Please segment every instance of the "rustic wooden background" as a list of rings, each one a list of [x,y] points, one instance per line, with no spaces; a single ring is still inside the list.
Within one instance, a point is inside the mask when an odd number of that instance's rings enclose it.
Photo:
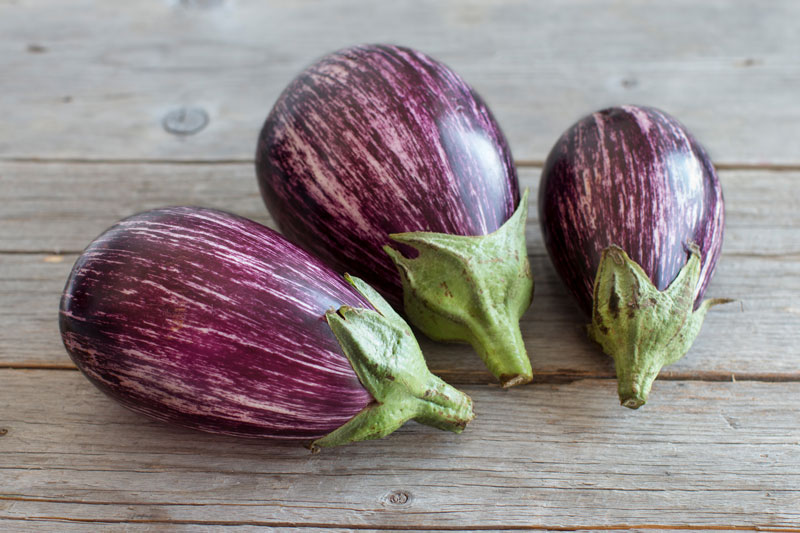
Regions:
[[[0,0],[0,531],[224,531],[388,529],[446,530],[451,529],[751,529],[800,532],[800,76],[800,1],[573,1],[550,3],[514,0],[367,2],[189,0],[122,2],[38,0]],[[529,221],[528,246],[537,283],[535,302],[521,324],[537,376],[535,385],[500,391],[468,348],[422,342],[433,370],[474,397],[478,417],[460,437],[411,423],[387,439],[310,455],[297,445],[222,438],[164,426],[128,412],[101,395],[74,369],[59,340],[57,301],[73,261],[90,240],[118,219],[158,205],[191,204],[222,208],[271,224],[256,187],[252,160],[258,129],[280,91],[298,71],[324,53],[359,42],[391,42],[416,47],[451,65],[483,94],[507,133],[524,183],[536,195],[541,163],[558,135],[581,115],[610,104],[635,103],[657,106],[680,118],[707,147],[718,166],[726,197],[728,218],[723,254],[708,296],[735,297],[739,303],[713,309],[689,356],[664,370],[645,408],[635,412],[618,406],[612,364],[583,335],[581,319],[545,256],[534,207]]]

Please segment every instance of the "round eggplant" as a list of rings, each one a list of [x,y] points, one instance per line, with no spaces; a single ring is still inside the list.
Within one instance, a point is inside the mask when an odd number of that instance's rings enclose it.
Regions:
[[[592,318],[588,334],[615,360],[622,404],[635,409],[645,403],[651,385],[663,365],[674,362],[686,353],[697,335],[708,308],[728,300],[701,300],[713,273],[722,244],[724,217],[723,195],[715,170],[705,151],[680,123],[665,113],[652,108],[625,106],[601,110],[578,121],[559,138],[545,163],[539,193],[539,213],[546,247],[558,273],[585,313]]]
[[[505,138],[484,102],[456,73],[434,59],[405,47],[366,44],[330,54],[306,69],[286,88],[267,118],[260,135],[256,157],[257,175],[264,201],[285,235],[340,271],[348,271],[363,277],[398,309],[403,308],[410,321],[435,340],[471,343],[494,375],[506,386],[531,381],[531,369],[519,328],[519,318],[531,303],[533,285],[525,242],[527,196],[520,197],[517,176]]]
[[[312,440],[315,448],[385,436],[411,418],[459,433],[472,417],[471,400],[429,372],[409,327],[374,290],[358,279],[341,276],[270,229],[249,220],[219,211],[190,207],[172,207],[138,214],[116,224],[94,241],[78,259],[67,282],[60,306],[60,326],[64,344],[77,367],[100,389],[129,408],[153,418],[204,431],[238,436]]]

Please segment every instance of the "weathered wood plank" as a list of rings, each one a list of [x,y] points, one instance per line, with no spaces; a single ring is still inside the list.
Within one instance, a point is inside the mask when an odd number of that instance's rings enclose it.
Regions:
[[[86,0],[67,4],[54,0],[21,0],[0,3],[0,105],[4,119],[0,124],[0,156],[7,158],[75,158],[215,160],[252,158],[258,128],[281,90],[303,67],[326,52],[359,42],[393,42],[418,47],[452,66],[484,95],[504,127],[518,160],[542,160],[559,134],[575,119],[602,106],[631,102],[658,106],[677,116],[707,145],[718,162],[754,164],[799,164],[800,156],[783,141],[800,137],[800,67],[796,55],[800,42],[795,22],[800,16],[800,4],[791,0],[762,3],[755,0],[703,3],[686,0],[654,4],[626,1],[536,3],[522,6],[515,0],[499,0],[491,3],[421,0],[377,4],[360,0],[329,2],[129,2],[118,5]],[[167,112],[184,105],[203,107],[210,120],[206,128],[191,137],[168,134],[160,124]]]
[[[800,381],[800,214],[800,155],[785,142],[799,137],[800,37],[795,30],[800,4],[785,0],[765,5],[754,0],[699,4],[685,0],[648,6],[631,0],[530,5],[504,0],[485,4],[420,1],[376,5],[356,0],[335,3],[226,1],[107,4],[86,0],[66,6],[52,0],[0,2],[0,303],[0,531],[321,531],[478,528],[631,530],[752,527],[800,532]],[[741,304],[715,309],[688,357],[664,371],[663,378],[793,380],[786,383],[657,381],[649,406],[635,414],[617,406],[614,380],[558,381],[614,375],[612,365],[583,337],[581,318],[558,281],[544,253],[533,201],[527,236],[537,282],[535,305],[523,320],[523,333],[542,383],[504,393],[493,386],[469,386],[479,417],[461,437],[411,424],[389,439],[311,456],[295,446],[222,438],[169,428],[129,413],[105,398],[74,370],[8,370],[13,365],[71,368],[58,336],[56,314],[59,293],[77,252],[109,224],[136,211],[180,202],[227,209],[270,225],[270,219],[259,198],[250,161],[258,128],[279,91],[304,65],[326,51],[364,41],[388,41],[413,45],[451,64],[487,98],[509,136],[517,159],[526,163],[521,182],[536,189],[539,170],[529,166],[543,158],[560,132],[579,115],[605,105],[632,102],[659,106],[678,116],[709,148],[722,167],[783,166],[785,172],[722,171],[728,211],[725,251],[709,295],[739,297]],[[457,384],[484,384],[491,380],[469,348],[422,342],[432,369]],[[161,125],[165,114],[182,105],[200,106],[209,114],[209,125],[193,136],[169,135]],[[38,160],[113,160],[114,164],[38,164]],[[216,164],[147,164],[142,161],[212,161]]]
[[[47,532],[71,533],[76,532],[85,533],[88,528],[102,528],[102,533],[163,533],[167,527],[170,533],[181,533],[185,532],[198,533],[223,532],[248,533],[352,533],[353,528],[321,527],[269,527],[262,525],[242,525],[238,524],[200,525],[193,523],[181,523],[169,522],[168,526],[162,523],[141,523],[126,521],[115,522],[98,520],[70,522],[55,519],[51,520],[0,519],[0,530],[6,523],[8,528],[16,533]],[[546,528],[525,527],[509,529],[478,529],[484,533],[497,533],[517,530],[552,531]],[[399,529],[380,529],[358,528],[359,533],[391,533],[408,532],[409,528]],[[640,528],[618,529],[601,528],[604,533],[645,533],[645,529]],[[760,531],[771,531],[793,532],[797,531],[788,527],[778,529],[760,529]],[[690,531],[701,533],[718,532],[720,529],[708,529],[698,528]],[[658,529],[666,533],[685,533],[686,529]],[[454,531],[450,528],[439,530]]]
[[[167,524],[173,521],[213,524],[220,520],[243,524],[378,527],[571,527],[656,525],[671,526],[800,526],[800,407],[795,400],[800,394],[800,383],[757,383],[657,382],[654,390],[664,401],[637,412],[617,406],[613,381],[589,380],[567,385],[535,385],[507,391],[483,385],[466,388],[476,401],[477,418],[463,435],[449,434],[411,423],[389,438],[312,455],[297,445],[231,439],[167,427],[129,412],[109,401],[76,372],[1,370],[2,424],[7,432],[0,440],[0,468],[3,480],[0,518],[60,517],[70,520],[135,520]]]
[[[0,196],[4,201],[0,214],[0,251],[61,253],[80,251],[103,230],[118,220],[143,210],[170,205],[200,205],[230,211],[268,225],[274,224],[260,199],[253,164],[85,164],[0,162]],[[722,170],[720,174],[726,200],[725,252],[729,254],[793,255],[800,259],[800,171],[744,171]],[[544,251],[538,220],[537,199],[541,168],[520,168],[520,185],[531,189],[527,234],[529,253],[541,255]]]
[[[211,532],[258,533],[351,533],[355,530],[361,533],[396,533],[412,531],[479,531],[483,533],[506,533],[510,531],[565,531],[565,528],[551,529],[546,527],[526,526],[509,527],[500,529],[483,528],[469,529],[458,527],[424,528],[424,529],[405,527],[401,529],[386,528],[376,529],[365,528],[313,527],[292,527],[282,526],[274,527],[263,525],[219,522],[215,525],[201,524],[189,521],[179,523],[174,521],[166,522],[136,522],[129,520],[101,520],[71,521],[55,519],[0,519],[0,529],[6,523],[15,533],[44,532],[57,531],[61,533],[79,532],[84,533],[90,528],[102,528],[103,533],[123,532],[128,533],[162,533],[166,530],[170,532],[211,533]],[[664,533],[686,533],[687,527],[670,528],[634,527],[623,528],[611,527],[592,528],[607,533],[646,533],[655,529]],[[707,533],[723,531],[755,531],[753,527],[743,526],[739,527],[689,528],[694,533]],[[791,527],[759,527],[756,531],[788,533],[797,533],[800,529]],[[585,527],[578,531],[587,531]]]
[[[728,217],[724,253],[709,295],[739,297],[741,303],[715,309],[708,317],[706,327],[687,358],[665,370],[666,378],[697,377],[720,379],[736,374],[763,379],[795,379],[800,367],[800,311],[795,301],[800,293],[798,258],[800,253],[800,216],[795,208],[800,202],[800,172],[723,171]],[[179,203],[204,205],[230,210],[268,224],[272,223],[257,193],[251,165],[185,165],[39,164],[1,163],[0,168],[0,196],[7,199],[0,216],[0,249],[20,251],[79,250],[108,225],[139,210]],[[0,295],[5,303],[0,312],[0,365],[70,365],[58,336],[56,319],[57,299],[76,255],[0,254]],[[608,360],[583,337],[582,319],[559,282],[544,253],[534,201],[528,227],[529,249],[537,282],[534,306],[523,319],[523,334],[540,377],[610,376],[614,373]],[[453,382],[489,382],[488,374],[467,347],[424,344],[432,367]],[[536,197],[539,170],[522,169],[521,180]]]
[[[800,262],[768,258],[723,256],[708,295],[738,297],[741,302],[716,308],[708,315],[702,332],[685,358],[663,370],[662,377],[672,379],[732,379],[736,374],[741,379],[800,380],[800,310],[796,301],[800,292]],[[0,366],[72,366],[60,340],[57,321],[58,297],[76,256],[12,255],[0,255],[0,322]],[[545,256],[531,256],[537,283],[533,306],[521,321],[523,337],[532,359],[535,373],[540,380],[567,379],[574,377],[613,377],[613,364],[585,336],[583,329],[584,319],[572,302]],[[493,380],[471,349],[464,345],[444,345],[425,340],[420,333],[419,337],[431,369],[453,383],[487,383]]]
[[[198,205],[227,210],[269,225],[271,220],[258,192],[253,164],[218,165],[80,164],[38,164],[0,163],[0,195],[5,201],[0,212],[0,251],[80,251],[105,229],[118,220],[144,210],[171,205]]]
[[[0,531],[4,524],[8,524],[8,528],[16,533],[43,532],[52,532],[67,533],[76,532],[85,533],[88,528],[102,528],[102,533],[163,533],[166,527],[170,533],[207,533],[218,532],[251,533],[352,533],[354,528],[324,527],[289,527],[285,526],[271,527],[263,525],[245,525],[220,522],[216,525],[202,525],[189,521],[184,523],[168,522],[136,522],[129,520],[110,521],[104,520],[71,521],[54,519],[0,519]],[[554,529],[531,526],[523,526],[511,528],[495,529],[481,528],[472,530],[484,533],[496,533],[512,531],[564,531],[564,528]],[[407,527],[400,529],[384,528],[378,529],[360,528],[356,529],[360,533],[396,533],[421,530]],[[599,529],[605,533],[645,533],[653,528],[631,527],[622,529],[604,527]],[[758,528],[758,531],[773,531],[785,533],[797,533],[800,529],[794,528],[767,528]],[[445,527],[437,529],[426,528],[421,531],[470,531],[463,528]],[[686,528],[671,529],[659,527],[658,531],[665,533],[686,533]],[[719,532],[721,529],[692,528],[691,532],[698,533]],[[745,528],[726,528],[721,530],[753,530],[746,526]]]
[[[216,532],[251,533],[351,533],[353,529],[333,527],[310,527],[272,526],[251,524],[229,523],[221,519],[214,525],[196,523],[189,521],[181,523],[173,521],[165,522],[130,519],[126,520],[97,520],[93,519],[71,520],[67,517],[30,518],[0,518],[0,531],[8,531],[16,533],[54,532],[63,533],[98,531],[105,533],[165,533],[212,533]],[[408,530],[377,529],[359,529],[359,533],[395,533]],[[631,529],[625,532],[631,533]]]

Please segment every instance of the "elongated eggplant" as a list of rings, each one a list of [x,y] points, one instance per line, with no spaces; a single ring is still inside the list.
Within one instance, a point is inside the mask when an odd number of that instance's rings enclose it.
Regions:
[[[432,58],[408,48],[384,45],[354,47],[328,55],[302,72],[284,91],[267,118],[260,135],[256,157],[257,174],[264,201],[285,235],[340,271],[349,271],[362,277],[382,293],[398,310],[402,307],[410,321],[435,340],[471,343],[493,374],[506,386],[531,381],[531,367],[519,329],[519,319],[531,302],[533,287],[525,241],[527,194],[520,198],[517,176],[505,138],[484,102],[457,74]]]
[[[344,278],[273,231],[249,220],[219,211],[189,207],[173,207],[141,213],[119,222],[94,241],[78,259],[68,280],[60,305],[60,324],[63,341],[75,364],[98,388],[134,411],[165,421],[200,430],[238,436],[312,440],[315,448],[385,436],[411,419],[459,433],[472,417],[471,399],[430,373],[409,327],[373,289],[357,278]]]
[[[588,334],[615,360],[621,404],[634,409],[645,403],[652,384],[662,366],[680,359],[692,345],[709,307],[728,300],[716,299],[701,301],[721,250],[724,220],[723,194],[715,170],[705,151],[680,123],[665,113],[652,108],[626,106],[599,111],[580,120],[563,134],[551,151],[543,170],[539,196],[540,219],[547,249],[555,267],[583,311],[592,318]]]

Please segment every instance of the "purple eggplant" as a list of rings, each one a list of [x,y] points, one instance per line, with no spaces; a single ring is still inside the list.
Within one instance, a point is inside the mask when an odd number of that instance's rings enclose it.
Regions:
[[[264,201],[285,235],[340,271],[348,271],[364,278],[398,309],[402,307],[410,321],[435,340],[471,343],[495,376],[506,386],[531,381],[531,369],[519,328],[519,318],[531,303],[533,285],[525,243],[527,195],[520,196],[517,176],[505,138],[484,102],[456,73],[434,59],[408,48],[384,45],[364,45],[332,53],[306,69],[284,91],[267,118],[260,135],[256,157],[257,174]]]
[[[273,231],[245,218],[214,210],[189,207],[173,207],[141,213],[117,223],[93,242],[77,261],[68,280],[60,305],[60,324],[63,341],[74,363],[98,388],[127,407],[153,418],[200,430],[237,436],[313,440],[313,448],[383,437],[411,419],[459,433],[472,417],[471,400],[429,372],[409,327],[376,292],[358,278],[344,278]]]
[[[539,212],[546,247],[559,275],[586,314],[591,317],[588,333],[615,360],[621,403],[635,409],[645,403],[652,384],[662,366],[678,360],[689,350],[710,307],[728,300],[718,299],[701,301],[721,251],[724,219],[723,195],[715,170],[705,151],[680,123],[665,113],[652,108],[625,106],[602,110],[578,121],[561,136],[551,151],[543,169],[539,195]]]

